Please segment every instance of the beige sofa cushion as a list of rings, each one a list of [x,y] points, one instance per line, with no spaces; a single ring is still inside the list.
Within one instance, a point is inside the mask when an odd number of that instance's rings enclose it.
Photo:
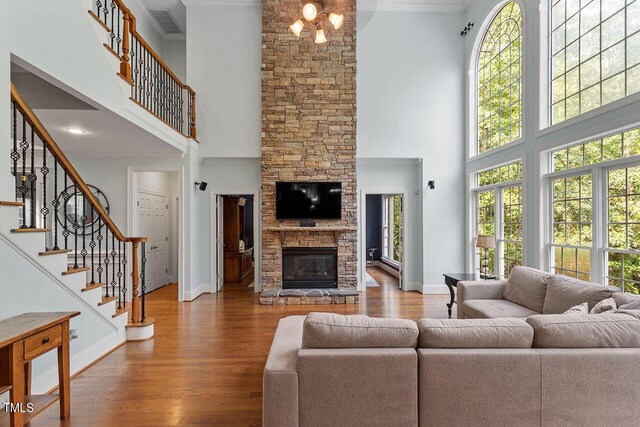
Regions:
[[[561,275],[553,275],[549,278],[546,296],[544,301],[543,314],[559,314],[563,313],[570,308],[587,301],[590,311],[598,302],[611,297],[615,293],[621,291],[617,287],[595,284],[586,282],[576,279]]]
[[[551,274],[527,267],[518,266],[513,268],[507,281],[503,294],[504,299],[542,314],[547,288],[547,282]]]
[[[302,349],[373,348],[415,348],[418,340],[418,329],[415,321],[403,319],[371,318],[363,315],[347,316],[329,313],[310,313],[304,321],[302,343]]]
[[[525,320],[504,318],[502,319],[423,319],[418,322],[418,328],[420,333],[418,347],[423,348],[531,348],[533,337],[533,329]]]
[[[533,348],[640,348],[640,320],[624,314],[562,314],[560,315],[538,315],[529,317],[526,321],[534,328]]]
[[[467,318],[479,319],[486,318],[525,318],[532,315],[541,314],[529,309],[506,300],[467,300],[462,303],[462,310],[466,317]]]
[[[640,302],[640,295],[638,295],[627,293],[618,292],[613,294],[612,297],[616,303],[617,307],[620,308],[621,306],[636,302]]]

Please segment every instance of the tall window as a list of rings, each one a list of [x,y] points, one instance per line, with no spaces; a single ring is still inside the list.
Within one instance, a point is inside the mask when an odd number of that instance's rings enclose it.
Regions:
[[[401,262],[401,237],[402,229],[401,225],[402,217],[402,197],[398,195],[383,196],[383,245],[382,256],[390,260],[397,262]]]
[[[496,248],[477,248],[475,266],[487,270],[494,275],[507,277],[514,266],[522,264],[523,254],[523,202],[522,179],[522,162],[517,162],[500,167],[476,173],[476,184],[474,189],[476,206],[475,213],[475,235],[495,236]]]
[[[477,152],[479,153],[496,148],[502,145],[520,138],[522,133],[522,15],[521,10],[517,2],[509,2],[499,11],[487,29],[482,42],[478,58],[477,71]]]
[[[640,0],[550,0],[551,78],[551,124],[555,124],[640,91]]]
[[[640,128],[556,151],[551,153],[552,171],[549,176],[552,194],[552,235],[549,242],[551,271],[586,280],[603,281],[621,288],[626,292],[640,294]]]

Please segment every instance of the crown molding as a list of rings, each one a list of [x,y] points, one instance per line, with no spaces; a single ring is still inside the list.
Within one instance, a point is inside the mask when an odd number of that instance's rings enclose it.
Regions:
[[[454,1],[438,0],[357,0],[357,10],[363,11],[398,12],[462,12],[467,8],[472,0],[458,0]]]
[[[262,0],[182,0],[183,4],[188,7],[214,7],[218,6],[231,7],[249,7],[262,6]]]

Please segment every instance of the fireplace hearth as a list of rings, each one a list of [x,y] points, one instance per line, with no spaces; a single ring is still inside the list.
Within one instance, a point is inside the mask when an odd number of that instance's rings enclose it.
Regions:
[[[292,248],[282,247],[282,267],[283,289],[338,288],[337,255],[337,248],[321,248],[299,247]]]

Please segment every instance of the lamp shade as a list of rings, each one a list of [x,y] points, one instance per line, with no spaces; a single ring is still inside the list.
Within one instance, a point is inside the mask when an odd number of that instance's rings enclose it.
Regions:
[[[495,238],[494,236],[482,235],[477,235],[476,247],[481,248],[496,248],[496,243]]]
[[[316,32],[315,44],[322,44],[327,42],[327,38],[326,37],[323,29],[319,29]]]
[[[304,26],[304,22],[302,20],[298,20],[293,24],[289,26],[289,27],[293,34],[294,34],[298,37],[300,37],[301,32]]]
[[[313,21],[318,15],[319,11],[319,4],[315,2],[309,2],[309,3],[304,4],[302,13],[304,18],[309,21]]]
[[[329,16],[328,20],[329,20],[336,30],[340,28],[342,26],[344,19],[344,15],[333,13],[332,12]]]

